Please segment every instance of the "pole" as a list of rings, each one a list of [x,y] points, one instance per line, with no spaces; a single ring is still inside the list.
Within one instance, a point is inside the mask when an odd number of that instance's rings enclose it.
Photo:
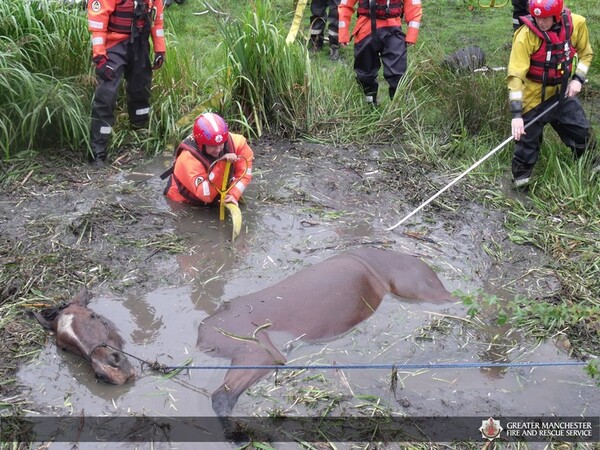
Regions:
[[[386,231],[390,231],[396,228],[414,215],[463,178],[474,169],[477,167],[500,150],[506,145],[513,140],[512,134],[500,144],[472,165],[447,185],[426,201],[394,225],[385,229]],[[525,129],[540,119],[559,104],[559,100],[557,100],[550,105],[533,119],[525,126]]]

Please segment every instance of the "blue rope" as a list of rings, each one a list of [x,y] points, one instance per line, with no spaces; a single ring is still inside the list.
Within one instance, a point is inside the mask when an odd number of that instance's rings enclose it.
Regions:
[[[468,363],[433,363],[411,364],[392,364],[388,363],[380,364],[328,364],[306,365],[211,365],[197,366],[193,365],[173,366],[164,366],[165,370],[194,369],[219,370],[229,370],[240,369],[244,370],[261,369],[267,369],[271,370],[280,369],[292,370],[303,369],[319,369],[323,370],[330,369],[395,369],[399,370],[410,369],[437,369],[460,368],[522,367],[561,366],[582,366],[588,363],[580,361],[568,361],[566,362],[490,362]]]

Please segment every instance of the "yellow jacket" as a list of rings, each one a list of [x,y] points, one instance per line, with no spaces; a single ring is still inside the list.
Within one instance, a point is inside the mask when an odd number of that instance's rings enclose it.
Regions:
[[[542,40],[523,24],[514,35],[508,68],[507,82],[509,93],[509,101],[522,101],[524,114],[541,103],[542,84],[528,79],[526,75],[529,71],[531,55],[541,46]],[[573,25],[571,40],[572,47],[577,50],[577,64],[575,73],[585,79],[593,57],[593,52],[590,42],[586,20],[582,15],[571,13]],[[546,86],[545,99],[549,98],[556,93],[560,86]]]

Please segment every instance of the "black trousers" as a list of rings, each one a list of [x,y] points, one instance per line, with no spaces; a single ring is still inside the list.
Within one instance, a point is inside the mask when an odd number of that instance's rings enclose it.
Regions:
[[[400,80],[407,70],[407,51],[406,36],[400,27],[385,27],[376,29],[376,38],[371,34],[354,45],[354,68],[357,80],[361,86],[365,95],[376,96],[378,89],[378,75],[379,69],[383,64],[383,75],[389,86],[390,97],[393,98]]]
[[[522,24],[519,17],[529,14],[528,4],[528,0],[512,0],[513,12],[513,29],[516,31]]]
[[[313,43],[319,47],[323,45],[325,28],[328,22],[328,29],[329,45],[338,45],[339,41],[338,37],[339,25],[338,7],[340,3],[340,0],[312,0],[311,5],[310,32]]]
[[[572,150],[576,158],[581,157],[592,140],[590,130],[590,124],[586,116],[580,101],[577,97],[568,97],[551,111],[527,128],[526,133],[515,144],[513,159],[513,173],[520,168],[527,171],[531,170],[537,161],[543,137],[544,128],[548,123],[556,131],[563,143]],[[526,125],[550,104],[557,100],[555,96],[525,114],[523,118]]]
[[[136,128],[144,127],[148,124],[152,76],[148,39],[140,36],[134,42],[122,41],[107,49],[108,64],[114,69],[114,78],[109,82],[97,77],[97,85],[92,106],[91,137],[91,147],[94,158],[104,159],[106,155],[106,150],[115,120],[114,112],[122,79],[125,77],[128,114],[131,125]]]

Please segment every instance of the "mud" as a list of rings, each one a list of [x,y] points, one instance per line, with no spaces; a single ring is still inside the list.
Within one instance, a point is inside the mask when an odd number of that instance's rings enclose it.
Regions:
[[[468,186],[457,186],[406,224],[393,231],[384,231],[451,180],[451,175],[437,173],[415,161],[382,159],[384,149],[335,148],[301,142],[261,140],[252,144],[256,155],[254,180],[246,192],[241,235],[232,243],[229,221],[219,222],[217,210],[172,204],[162,196],[164,183],[157,177],[170,163],[170,155],[135,165],[134,160],[101,171],[51,158],[41,169],[0,199],[2,240],[14,250],[6,257],[21,264],[21,277],[47,287],[49,299],[65,299],[85,282],[95,296],[89,306],[115,323],[126,340],[125,350],[140,358],[174,366],[191,358],[195,366],[229,363],[196,350],[197,325],[223,302],[269,285],[308,265],[350,248],[380,246],[418,255],[436,270],[449,291],[495,294],[506,300],[518,293],[549,298],[561,288],[544,255],[533,247],[510,244],[503,229],[504,212],[486,209],[467,196]],[[395,389],[391,389],[390,370],[285,371],[260,382],[240,397],[234,415],[368,415],[383,411],[412,416],[588,415],[600,402],[600,393],[580,367],[560,366],[531,368],[399,370]],[[354,330],[333,341],[319,344],[280,341],[291,364],[409,363],[503,361],[573,361],[552,342],[536,343],[505,327],[467,318],[465,305],[412,304],[387,296],[377,312]],[[167,379],[145,367],[138,367],[139,378],[133,385],[113,386],[96,383],[89,365],[56,349],[50,337],[39,356],[18,371],[19,388],[33,415],[78,415],[213,416],[209,394],[222,383],[224,371],[195,369]],[[6,300],[24,288],[17,283],[2,293]],[[220,443],[213,448],[235,448],[234,444]]]

